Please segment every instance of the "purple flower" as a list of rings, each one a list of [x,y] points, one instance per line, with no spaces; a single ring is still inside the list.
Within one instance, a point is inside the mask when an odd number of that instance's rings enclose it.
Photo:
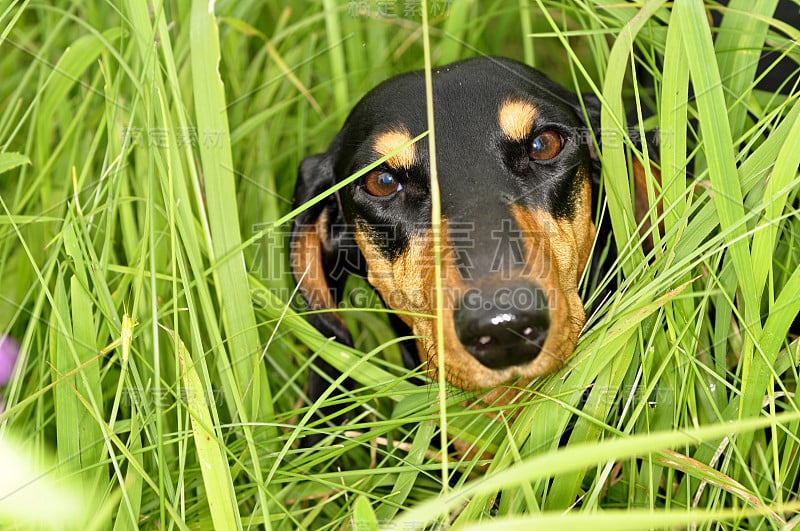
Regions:
[[[11,337],[0,335],[0,386],[5,385],[11,378],[19,353],[19,345],[16,340]]]

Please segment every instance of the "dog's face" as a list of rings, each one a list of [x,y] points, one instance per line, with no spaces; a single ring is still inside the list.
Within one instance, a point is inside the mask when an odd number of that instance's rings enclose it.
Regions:
[[[298,178],[298,205],[388,155],[386,161],[297,217],[292,250],[293,269],[311,308],[336,308],[346,273],[365,274],[390,309],[395,310],[416,336],[420,361],[433,371],[438,370],[437,340],[434,323],[437,300],[434,255],[435,241],[441,251],[441,276],[446,380],[465,390],[491,388],[516,377],[531,378],[557,370],[572,352],[586,318],[577,285],[590,255],[595,231],[592,221],[591,186],[592,152],[577,97],[525,65],[501,59],[483,58],[459,62],[433,70],[436,164],[441,197],[441,227],[432,226],[430,137],[411,143],[414,138],[428,130],[423,72],[394,76],[371,91],[356,106],[326,153],[305,159]],[[335,313],[316,320],[317,327],[346,341],[349,336]]]

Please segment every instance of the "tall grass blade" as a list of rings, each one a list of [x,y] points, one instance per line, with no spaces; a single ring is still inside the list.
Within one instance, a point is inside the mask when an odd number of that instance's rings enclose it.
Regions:
[[[212,424],[212,417],[208,407],[206,387],[202,383],[193,359],[180,338],[174,337],[178,343],[178,354],[181,365],[182,378],[185,386],[187,406],[192,428],[193,439],[197,452],[197,457],[204,484],[210,515],[216,529],[242,529],[231,473],[226,459],[222,436]]]
[[[218,69],[220,59],[218,27],[213,13],[207,11],[213,3],[194,1],[192,7],[192,73],[194,77],[196,116],[199,131],[218,136],[217,144],[201,143],[199,148],[206,194],[214,260],[217,264],[217,290],[230,342],[230,356],[240,390],[243,394],[248,390],[251,394],[245,402],[248,406],[244,413],[248,419],[263,413],[268,418],[274,416],[269,386],[265,382],[265,371],[260,362],[260,350],[255,318],[252,307],[244,259],[240,252],[233,251],[241,245],[241,238],[234,178],[234,165],[230,149],[230,135],[226,111],[225,93]]]

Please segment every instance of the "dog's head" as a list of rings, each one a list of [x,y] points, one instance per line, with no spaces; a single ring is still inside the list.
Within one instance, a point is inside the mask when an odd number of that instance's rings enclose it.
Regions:
[[[420,359],[430,370],[437,370],[436,295],[434,245],[440,245],[443,294],[445,376],[452,385],[468,390],[494,387],[514,377],[531,378],[557,370],[573,351],[586,318],[577,285],[591,253],[594,236],[591,182],[596,159],[590,133],[599,116],[596,100],[586,101],[583,108],[576,96],[525,65],[503,59],[479,57],[433,70],[436,164],[441,195],[441,226],[432,226],[430,137],[410,141],[427,130],[424,72],[413,72],[389,79],[372,90],[357,104],[327,152],[304,159],[298,177],[296,201],[300,205],[382,158],[387,160],[296,217],[292,249],[292,268],[310,308],[331,310],[338,305],[347,273],[366,275],[385,303],[421,338],[416,342]],[[336,313],[317,313],[312,322],[325,334],[348,342],[349,334]]]

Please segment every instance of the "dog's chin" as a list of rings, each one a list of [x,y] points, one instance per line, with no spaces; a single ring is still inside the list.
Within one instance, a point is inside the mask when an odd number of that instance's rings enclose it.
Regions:
[[[564,366],[565,358],[574,347],[574,342],[568,352],[548,352],[543,349],[536,358],[527,363],[521,364],[499,369],[493,369],[485,366],[475,359],[460,346],[454,349],[445,347],[444,366],[445,378],[449,384],[465,391],[471,391],[490,390],[500,386],[523,386],[535,378],[547,375],[560,369]],[[426,367],[431,378],[436,380],[439,369],[439,359],[437,353],[437,345],[432,342],[423,348],[431,354],[426,361]]]

